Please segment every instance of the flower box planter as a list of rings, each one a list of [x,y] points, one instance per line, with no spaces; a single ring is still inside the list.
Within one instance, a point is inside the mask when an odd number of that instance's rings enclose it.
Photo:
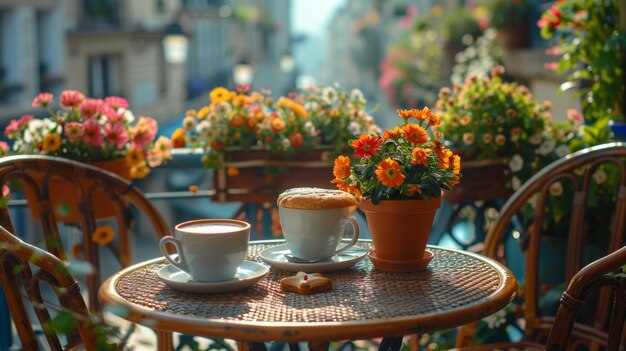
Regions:
[[[505,200],[512,195],[513,191],[509,185],[511,178],[511,173],[509,168],[507,159],[501,160],[476,160],[462,161],[461,170],[463,175],[459,184],[450,191],[445,192],[444,199],[451,204],[464,204],[479,201],[491,201],[499,199]]]
[[[237,202],[274,203],[280,193],[289,188],[303,186],[327,188],[334,188],[330,182],[334,179],[332,162],[324,160],[323,155],[332,148],[321,146],[309,152],[303,152],[291,157],[257,149],[244,150],[235,148],[227,150],[224,156],[225,160],[223,168],[215,171],[213,181],[215,193],[212,197],[212,201],[223,202]]]

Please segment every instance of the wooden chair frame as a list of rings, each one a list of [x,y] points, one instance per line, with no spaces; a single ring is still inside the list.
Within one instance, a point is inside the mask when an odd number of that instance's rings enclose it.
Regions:
[[[554,322],[554,317],[540,316],[538,291],[539,253],[543,220],[547,204],[550,185],[557,181],[570,181],[575,190],[570,219],[567,243],[566,283],[570,281],[582,267],[582,249],[585,243],[583,235],[588,195],[589,189],[594,171],[602,164],[613,164],[620,170],[619,187],[611,228],[611,236],[607,246],[607,254],[623,248],[626,241],[626,143],[609,143],[582,150],[566,156],[552,163],[537,173],[512,195],[504,205],[497,219],[487,234],[483,254],[492,258],[501,259],[503,241],[510,230],[510,224],[531,198],[538,195],[536,199],[532,225],[528,232],[528,244],[525,254],[525,289],[524,300],[525,304],[524,317],[525,321],[524,340],[541,344],[546,340]],[[595,320],[596,330],[607,329],[609,317],[608,312],[610,299],[606,291],[599,299]],[[474,335],[475,325],[462,327],[457,338],[457,347],[470,345]],[[590,343],[595,343],[595,347],[606,347],[608,333],[598,332]],[[590,337],[589,329],[574,323],[571,336]]]

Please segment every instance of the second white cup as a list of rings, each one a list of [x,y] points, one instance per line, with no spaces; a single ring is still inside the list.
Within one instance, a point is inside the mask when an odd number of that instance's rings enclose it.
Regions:
[[[287,247],[294,256],[308,260],[318,260],[335,255],[351,247],[357,242],[359,235],[359,226],[354,217],[349,215],[349,207],[325,209],[301,209],[279,207],[280,221]],[[349,226],[353,228],[351,242],[340,247],[340,243],[346,234]]]

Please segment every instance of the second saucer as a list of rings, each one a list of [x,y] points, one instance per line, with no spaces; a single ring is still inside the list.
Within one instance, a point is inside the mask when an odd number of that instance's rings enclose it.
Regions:
[[[347,269],[351,267],[364,258],[370,250],[355,246],[334,256],[330,259],[326,261],[311,263],[299,263],[291,262],[284,256],[291,253],[285,244],[266,248],[259,253],[260,258],[271,266],[277,268],[288,271],[295,272],[301,271],[307,273],[319,273],[337,271]]]

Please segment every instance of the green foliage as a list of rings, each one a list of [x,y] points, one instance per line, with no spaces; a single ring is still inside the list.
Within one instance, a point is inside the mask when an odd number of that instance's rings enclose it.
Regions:
[[[526,21],[528,17],[531,7],[531,0],[479,0],[477,3],[484,6],[489,13],[490,21],[490,26],[498,29],[505,27],[513,22]]]
[[[543,14],[538,24],[543,38],[556,41],[555,49],[548,50],[559,57],[555,72],[566,75],[568,83],[563,85],[562,89],[577,87],[582,97],[583,111],[586,120],[595,121],[604,117],[609,117],[614,120],[624,120],[624,112],[626,88],[624,82],[624,65],[626,61],[626,29],[620,23],[620,12],[626,10],[620,7],[617,0],[570,0],[557,2]]]
[[[456,46],[464,46],[464,37],[469,36],[475,38],[481,35],[481,31],[476,16],[473,12],[463,7],[458,7],[450,11],[447,11],[443,16],[440,23],[442,36],[447,46],[453,47]]]

